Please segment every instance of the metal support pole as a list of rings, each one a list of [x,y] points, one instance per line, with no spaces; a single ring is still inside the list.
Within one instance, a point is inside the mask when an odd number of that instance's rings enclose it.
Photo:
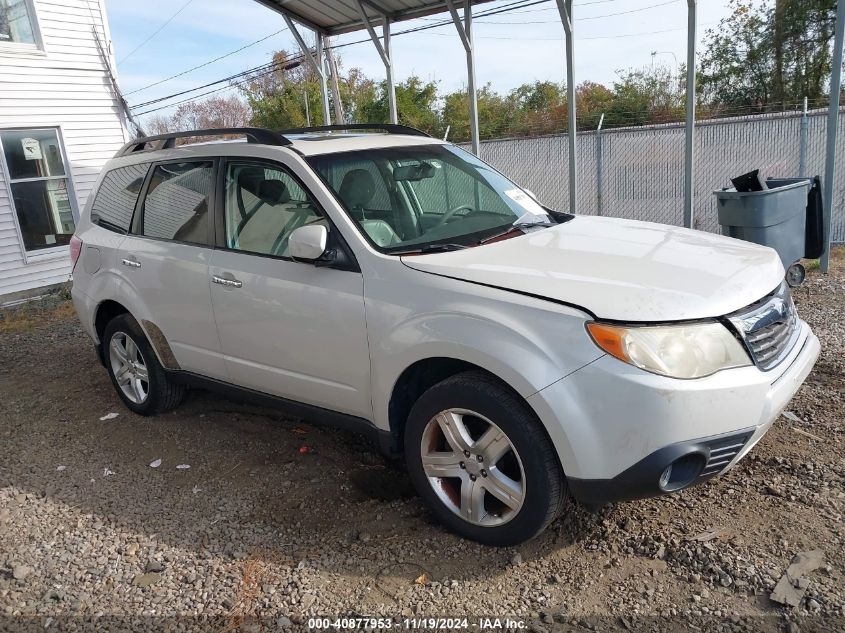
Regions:
[[[331,41],[327,37],[323,39],[327,66],[331,76],[331,82],[332,100],[334,108],[335,123],[342,126],[345,122],[340,91],[338,67],[332,51]]]
[[[827,273],[829,269],[834,178],[836,163],[836,150],[839,120],[841,77],[843,54],[843,39],[845,39],[845,1],[841,0],[837,3],[837,11],[835,29],[835,38],[830,87],[830,100],[827,123],[826,156],[824,190],[824,229],[825,249],[820,262],[822,272]]]
[[[574,35],[573,14],[572,10],[573,4],[572,0],[557,0],[557,5],[564,28],[566,44],[567,87],[568,122],[567,131],[569,146],[569,211],[573,213],[577,212],[578,161],[577,152],[576,97],[576,89],[574,73]]]
[[[684,212],[683,219],[685,228],[693,228],[694,224],[694,158],[696,99],[696,51],[697,29],[697,0],[688,0],[688,33],[687,56],[686,117],[685,140],[684,200]]]
[[[324,117],[324,125],[331,125],[331,117],[328,94],[329,92],[326,68],[325,66],[324,45],[323,39],[321,35],[317,34],[316,54],[319,61],[319,69],[318,73],[320,78]]]
[[[323,58],[323,41],[321,33],[315,31],[316,39],[316,54],[312,54],[311,48],[307,46],[297,27],[291,18],[286,13],[282,13],[283,17],[289,30],[290,30],[298,44],[303,54],[320,80],[325,124],[329,126],[330,120],[327,79]]]
[[[394,124],[398,124],[398,111],[396,97],[396,91],[393,68],[393,57],[391,33],[391,22],[389,18],[385,16],[383,23],[384,49],[389,62],[386,68],[386,75],[388,95],[388,101],[390,117],[390,122]]]
[[[306,121],[308,127],[311,127],[311,122],[310,109],[307,92],[303,90],[303,95],[305,107]]]
[[[480,157],[480,144],[477,99],[475,60],[472,33],[472,9],[470,0],[464,0],[464,18],[463,25],[454,4],[454,0],[445,0],[466,52],[467,58],[469,103],[470,107],[470,122],[472,146],[472,150],[475,155]]]
[[[808,100],[805,96],[803,103],[803,109],[800,127],[799,150],[799,176],[803,178],[807,176],[807,155],[808,133]]]
[[[392,60],[392,49],[390,27],[390,20],[387,15],[381,14],[380,18],[382,22],[383,34],[383,44],[378,36],[373,26],[370,18],[366,13],[363,2],[359,0],[356,1],[362,21],[368,32],[375,47],[385,66],[390,123],[398,124],[398,115],[396,103],[396,96]]]
[[[605,115],[602,112],[596,133],[596,154],[597,176],[597,193],[596,197],[597,203],[597,215],[603,215],[603,149],[602,128]]]

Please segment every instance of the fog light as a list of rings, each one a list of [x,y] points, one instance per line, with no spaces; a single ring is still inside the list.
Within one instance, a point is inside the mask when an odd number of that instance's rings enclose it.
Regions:
[[[663,472],[659,480],[659,487],[665,490],[669,483],[672,474],[673,466],[669,465]]]
[[[698,477],[706,465],[706,460],[703,454],[697,453],[692,453],[679,458],[673,462],[662,472],[658,482],[660,490],[664,492],[672,492],[680,490],[692,484]]]

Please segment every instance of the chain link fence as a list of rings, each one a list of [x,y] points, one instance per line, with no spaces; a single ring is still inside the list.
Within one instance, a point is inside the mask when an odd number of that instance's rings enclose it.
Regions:
[[[577,147],[579,163],[578,186],[578,213],[603,215],[679,225],[683,224],[684,124],[679,123],[579,133]],[[824,175],[826,109],[806,113],[782,113],[698,122],[696,133],[695,194],[694,224],[696,229],[719,232],[714,191],[731,185],[730,178],[758,168],[767,176],[790,177],[799,175],[803,124],[806,130],[806,176]],[[522,186],[532,190],[544,204],[563,211],[569,207],[568,154],[567,135],[482,141],[481,157]],[[845,242],[845,117],[841,117],[837,153],[839,163],[834,182],[832,237],[833,242]]]

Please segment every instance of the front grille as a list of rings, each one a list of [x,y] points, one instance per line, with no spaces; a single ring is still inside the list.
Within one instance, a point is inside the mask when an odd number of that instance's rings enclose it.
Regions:
[[[717,474],[726,468],[746,444],[753,434],[752,430],[743,433],[708,441],[707,444],[710,450],[710,452],[707,463],[699,476],[701,478],[709,477]]]
[[[775,292],[752,305],[728,317],[744,340],[754,362],[760,369],[767,371],[778,365],[788,354],[797,340],[800,331],[798,316],[788,286],[784,283]]]

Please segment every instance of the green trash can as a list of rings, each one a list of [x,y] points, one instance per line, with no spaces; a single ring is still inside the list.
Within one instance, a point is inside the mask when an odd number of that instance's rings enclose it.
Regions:
[[[804,280],[805,272],[799,261],[804,255],[805,245],[807,196],[812,183],[812,179],[800,179],[787,184],[760,191],[738,192],[734,187],[713,192],[718,201],[718,218],[723,235],[771,247],[777,251],[787,272],[787,280],[792,287],[798,285]]]

